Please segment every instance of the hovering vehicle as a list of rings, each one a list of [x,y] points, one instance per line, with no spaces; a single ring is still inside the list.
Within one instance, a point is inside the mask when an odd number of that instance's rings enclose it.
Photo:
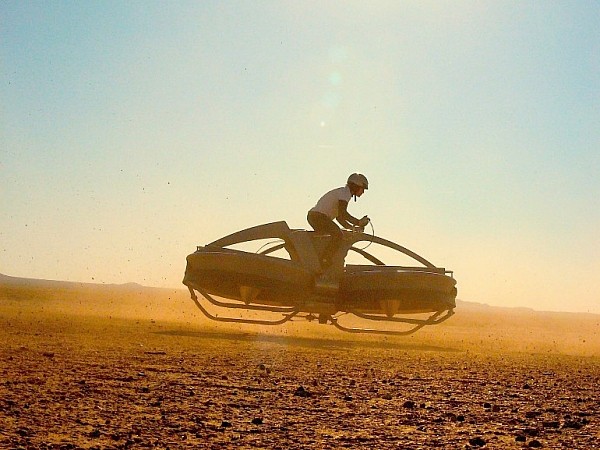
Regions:
[[[329,323],[346,332],[392,335],[408,335],[428,325],[438,324],[453,316],[457,291],[453,272],[436,266],[410,250],[388,240],[363,232],[343,230],[343,241],[328,267],[321,267],[320,253],[327,247],[330,236],[300,229],[290,229],[286,222],[280,221],[249,228],[229,235],[203,246],[198,246],[196,251],[188,256],[183,284],[187,286],[195,304],[206,317],[216,321],[266,325],[279,325],[297,318],[303,318],[323,324]],[[400,252],[404,258],[418,262],[418,266],[405,266],[387,265],[365,249],[373,243],[391,253]],[[225,317],[209,312],[196,292],[214,307],[265,314],[275,318],[232,316]],[[233,248],[250,243],[259,243],[265,240],[271,240],[254,252]],[[366,264],[350,264],[345,262],[348,252],[356,252]],[[371,328],[363,325],[374,322],[381,325]]]

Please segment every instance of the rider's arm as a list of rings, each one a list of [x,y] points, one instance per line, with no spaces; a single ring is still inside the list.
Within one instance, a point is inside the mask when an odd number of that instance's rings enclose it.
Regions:
[[[347,229],[351,229],[353,225],[358,226],[360,221],[356,218],[349,214],[347,210],[348,202],[343,200],[339,200],[338,209],[338,215],[336,219],[343,227]]]

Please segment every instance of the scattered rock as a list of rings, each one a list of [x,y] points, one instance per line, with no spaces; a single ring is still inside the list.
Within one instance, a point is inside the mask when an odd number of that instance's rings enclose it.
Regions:
[[[526,436],[522,434],[519,434],[515,436],[515,441],[518,442],[526,442]]]
[[[542,446],[541,442],[537,440],[533,440],[529,442],[528,445],[529,448],[541,448]]]
[[[480,436],[473,438],[469,439],[469,444],[473,446],[480,447],[482,447],[486,445],[486,441],[481,437]]]
[[[20,436],[24,437],[32,435],[31,434],[31,430],[30,430],[27,428],[21,428],[17,430],[17,434]]]
[[[221,428],[228,428],[232,426],[232,424],[228,421],[223,420],[221,424]]]
[[[61,444],[59,448],[61,450],[73,450],[77,448],[78,448],[75,444],[71,443],[64,443],[66,444]]]
[[[576,420],[568,420],[563,424],[563,428],[580,429],[583,427],[583,423]]]
[[[252,424],[257,425],[259,425],[263,424],[263,419],[259,417],[256,417],[252,419]]]
[[[417,404],[413,401],[412,401],[409,400],[404,402],[403,407],[409,409],[414,409],[416,405]]]
[[[312,394],[302,386],[299,386],[294,393],[295,396],[302,397],[306,398],[311,397]]]
[[[542,424],[544,428],[555,428],[555,429],[560,427],[560,422],[558,421],[543,421]]]

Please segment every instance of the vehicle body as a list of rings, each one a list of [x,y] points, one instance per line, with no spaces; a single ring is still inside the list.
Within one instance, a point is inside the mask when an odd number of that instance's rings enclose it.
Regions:
[[[402,335],[411,333],[425,326],[441,323],[454,313],[456,293],[456,282],[451,271],[437,267],[415,253],[388,240],[361,232],[344,231],[344,238],[328,269],[321,266],[319,255],[331,237],[311,231],[289,228],[285,222],[273,222],[236,232],[204,246],[198,246],[196,251],[187,257],[187,265],[183,282],[188,288],[197,307],[209,318],[220,321],[275,325],[300,317],[310,320],[318,319],[319,323],[330,323],[343,331]],[[281,318],[271,320],[259,318],[221,317],[210,313],[196,296],[196,290],[214,306],[282,314]],[[417,262],[419,266],[390,266],[358,246],[359,242],[366,242],[366,246],[375,243],[392,250],[399,252]],[[408,324],[411,328],[406,330],[353,327],[340,324],[339,317],[347,313],[361,319],[379,322]],[[231,248],[237,244],[277,238],[263,250],[255,253]],[[345,264],[346,256],[350,250],[362,256],[368,264]],[[285,258],[273,256],[277,251],[283,251]],[[214,297],[229,299],[224,302]],[[424,314],[428,317],[412,317]]]

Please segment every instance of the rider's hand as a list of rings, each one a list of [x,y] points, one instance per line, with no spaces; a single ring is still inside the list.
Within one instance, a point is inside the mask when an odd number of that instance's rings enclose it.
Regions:
[[[359,220],[358,226],[364,228],[370,221],[370,219],[365,215],[364,217]]]

